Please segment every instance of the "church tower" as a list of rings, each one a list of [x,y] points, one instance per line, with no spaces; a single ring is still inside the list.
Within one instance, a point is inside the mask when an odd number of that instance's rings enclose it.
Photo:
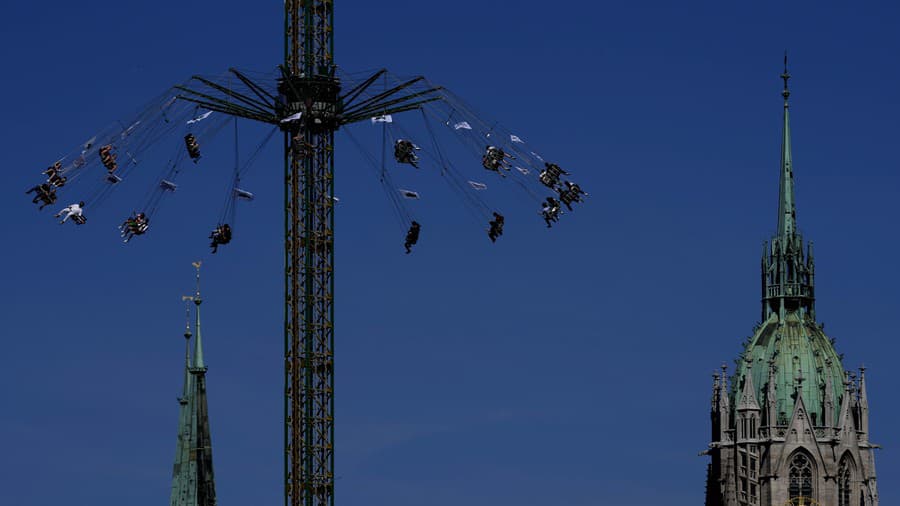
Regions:
[[[878,506],[873,448],[878,447],[869,442],[869,412],[864,368],[855,373],[845,370],[833,342],[815,319],[815,272],[812,243],[805,243],[797,228],[789,120],[789,99],[787,60],[785,56],[783,122],[777,233],[764,247],[761,260],[762,318],[738,359],[735,373],[729,378],[725,367],[714,376],[711,409],[712,431],[705,506]]]
[[[206,376],[207,368],[204,362],[200,321],[200,280],[199,263],[193,263],[197,270],[197,290],[196,295],[182,298],[187,302],[187,326],[184,336],[186,340],[184,382],[182,396],[178,398],[179,406],[179,421],[177,442],[170,501],[170,506],[216,506],[216,500],[206,390]],[[195,336],[190,331],[190,303],[195,307]],[[190,339],[194,337],[193,360],[190,353]]]

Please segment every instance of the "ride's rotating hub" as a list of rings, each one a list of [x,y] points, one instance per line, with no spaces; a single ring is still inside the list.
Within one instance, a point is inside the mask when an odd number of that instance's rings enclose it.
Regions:
[[[342,109],[340,95],[341,88],[339,80],[331,77],[317,76],[313,77],[297,76],[288,76],[278,80],[279,101],[276,107],[276,114],[283,119],[292,118],[299,121],[306,129],[316,132],[336,130],[340,125]],[[281,126],[282,130],[291,130],[296,121],[290,120],[282,120]]]

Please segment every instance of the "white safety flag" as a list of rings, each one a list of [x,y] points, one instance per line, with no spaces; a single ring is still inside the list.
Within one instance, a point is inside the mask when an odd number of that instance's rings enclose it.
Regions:
[[[280,123],[286,123],[298,120],[302,117],[302,112],[298,112],[281,120]]]
[[[488,189],[486,184],[473,181],[468,181],[468,184],[475,190],[484,190]]]
[[[371,120],[372,124],[381,123],[392,123],[393,121],[392,116],[388,114],[389,115],[383,115],[372,117]]]
[[[209,117],[213,112],[214,111],[209,111],[197,117],[187,121],[186,124],[192,124],[197,123]]]
[[[510,135],[510,139],[512,142],[523,143],[522,139],[519,137],[515,135]]]
[[[542,161],[544,161],[544,160],[541,156],[536,153],[532,151],[531,154],[538,159]]]
[[[201,265],[202,261],[195,261],[197,262],[192,262],[192,264],[195,268],[199,269]]]
[[[401,189],[398,190],[405,198],[410,199],[419,199],[419,195],[417,192],[409,190]]]
[[[242,198],[246,200],[251,201],[255,199],[254,195],[250,192],[239,188],[235,188],[234,191],[234,195],[239,198]]]
[[[142,122],[139,120],[133,124],[124,131],[122,133],[120,138],[124,139],[134,131],[134,129]]]
[[[472,129],[471,125],[467,122],[466,121],[462,121],[454,124],[453,127],[455,130],[464,129],[472,130]]]
[[[531,172],[526,168],[515,166],[515,167],[520,173],[524,175],[527,175]]]

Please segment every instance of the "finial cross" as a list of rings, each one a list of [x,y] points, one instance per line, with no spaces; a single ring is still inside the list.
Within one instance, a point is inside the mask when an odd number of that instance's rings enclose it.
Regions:
[[[788,63],[787,53],[785,50],[784,61],[784,71],[781,77],[784,81],[784,89],[782,94],[785,100],[785,104],[787,105],[787,101],[790,94],[788,87],[788,81],[791,77],[788,71],[787,63]]]

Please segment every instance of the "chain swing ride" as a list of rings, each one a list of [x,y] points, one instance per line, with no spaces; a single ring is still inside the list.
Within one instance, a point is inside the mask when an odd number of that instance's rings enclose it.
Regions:
[[[41,172],[47,179],[28,190],[39,209],[56,204],[60,193],[70,192],[81,198],[55,215],[85,226],[88,212],[98,212],[111,194],[127,182],[132,171],[146,170],[161,147],[169,152],[140,207],[119,226],[124,243],[148,233],[163,202],[178,190],[178,179],[185,166],[203,166],[203,154],[230,122],[235,122],[235,165],[222,210],[210,235],[212,251],[231,242],[238,202],[253,200],[254,195],[241,185],[257,157],[279,131],[283,137],[285,188],[284,482],[285,506],[317,506],[334,505],[333,341],[334,337],[334,191],[335,135],[339,130],[358,148],[378,179],[405,235],[404,250],[409,254],[418,241],[422,227],[409,203],[425,200],[417,187],[399,187],[394,182],[397,175],[413,179],[424,173],[438,174],[466,209],[481,223],[487,222],[487,234],[492,243],[502,236],[505,216],[486,202],[496,186],[508,186],[532,201],[549,228],[587,195],[578,184],[562,178],[571,174],[543,158],[520,137],[495,121],[486,119],[453,93],[423,77],[402,78],[385,70],[354,75],[337,68],[333,59],[333,0],[285,0],[285,59],[274,72],[260,73],[231,69],[217,77],[195,76],[155,97],[127,121],[108,126]],[[271,125],[271,129],[242,164],[237,151],[238,119]],[[372,138],[372,128],[380,133],[380,159],[364,141]],[[463,152],[466,159],[455,159],[455,152]]]
[[[488,236],[494,241],[502,232],[504,217],[485,202],[490,185],[513,184],[541,206],[541,213],[548,227],[559,220],[563,204],[569,210],[586,195],[579,185],[561,178],[570,174],[556,164],[546,162],[515,133],[473,112],[472,108],[445,88],[434,85],[424,78],[403,79],[381,70],[365,78],[336,71],[336,83],[352,83],[349,91],[338,97],[339,111],[331,113],[335,128],[344,127],[347,137],[373,169],[401,226],[407,231],[407,243],[416,244],[420,227],[407,201],[421,198],[418,190],[398,187],[392,175],[401,166],[437,171],[460,201],[480,221],[489,221]],[[240,187],[240,181],[278,130],[288,131],[311,120],[315,126],[322,122],[319,111],[287,113],[284,94],[277,89],[286,82],[275,73],[256,74],[259,85],[244,73],[234,69],[216,81],[199,75],[157,97],[127,121],[108,126],[42,172],[47,179],[29,190],[40,209],[57,202],[58,194],[73,188],[85,199],[64,209],[76,224],[86,224],[85,209],[98,209],[136,166],[158,154],[160,146],[168,142],[171,150],[159,176],[139,207],[119,227],[124,243],[149,231],[150,222],[169,193],[177,191],[177,179],[188,162],[200,165],[203,152],[199,139],[210,144],[232,119],[235,124],[235,146],[237,150],[237,117],[274,125],[243,165],[236,153],[233,183],[226,196],[222,212],[211,236],[213,249],[230,242],[237,200],[252,201],[254,194]],[[368,123],[380,129],[382,159],[360,140]],[[450,136],[455,138],[458,147],[473,158],[466,162],[453,162],[444,146]],[[314,152],[314,146],[295,136],[289,140],[295,157],[304,158]]]

